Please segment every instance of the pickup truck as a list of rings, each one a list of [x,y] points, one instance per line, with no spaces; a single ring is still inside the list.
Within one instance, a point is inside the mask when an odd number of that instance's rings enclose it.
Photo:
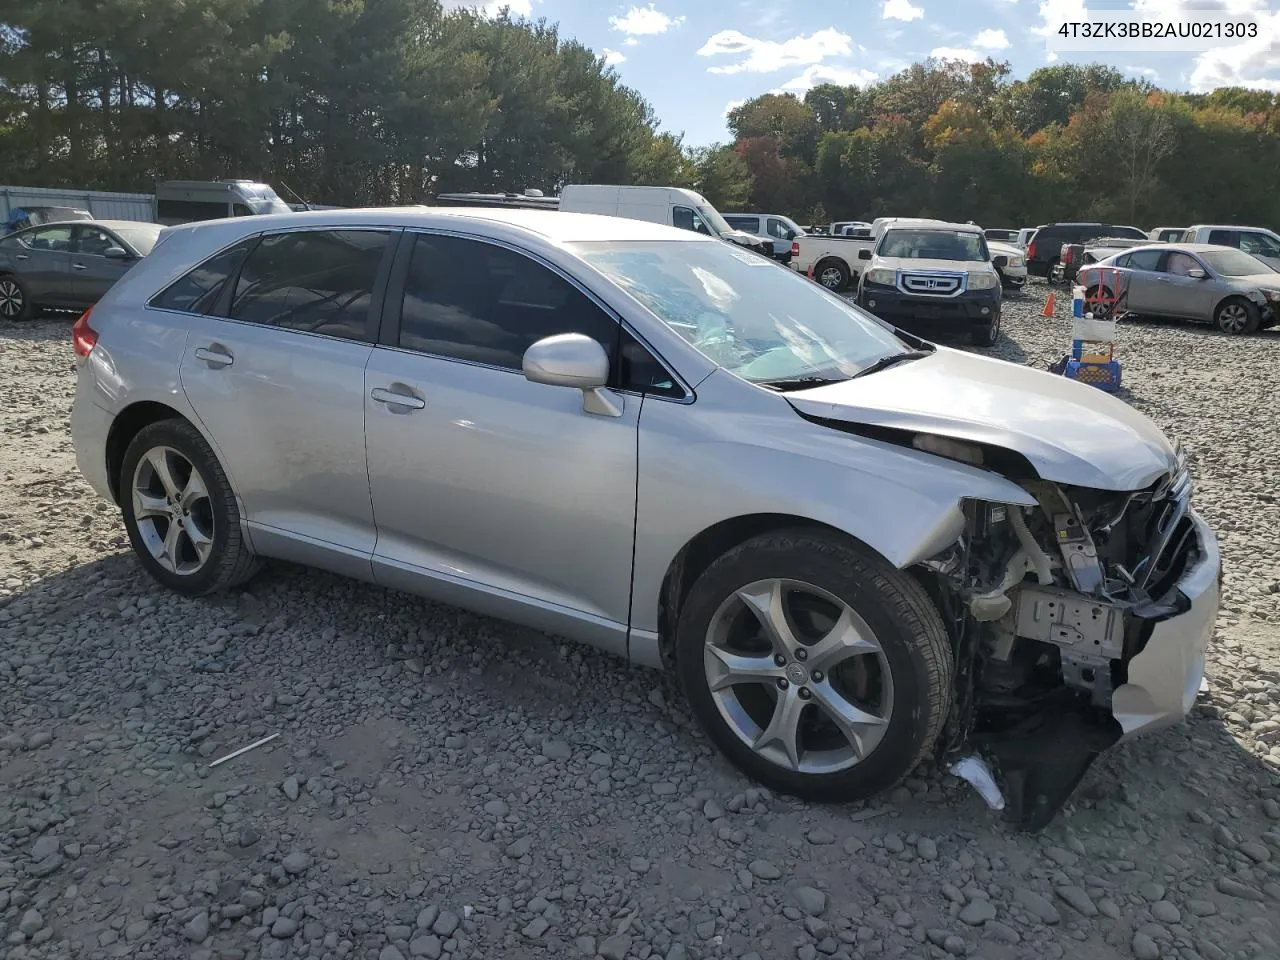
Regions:
[[[791,265],[801,273],[809,276],[832,291],[841,291],[858,283],[860,251],[869,251],[875,246],[870,230],[862,229],[846,235],[803,235],[793,239]]]
[[[1193,225],[1185,230],[1174,242],[1189,243],[1205,243],[1237,248],[1255,257],[1274,269],[1280,270],[1280,236],[1266,228],[1243,226],[1219,225]]]

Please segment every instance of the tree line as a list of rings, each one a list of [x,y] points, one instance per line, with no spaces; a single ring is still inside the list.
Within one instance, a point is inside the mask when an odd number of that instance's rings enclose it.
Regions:
[[[1100,219],[1150,226],[1222,221],[1280,226],[1280,192],[1270,186],[1280,155],[1280,95],[1234,88],[1198,95],[1167,92],[1103,66],[1054,65],[1013,81],[1007,64],[925,61],[866,88],[819,85],[802,96],[765,94],[728,113],[732,142],[696,148],[661,130],[652,107],[593,52],[546,22],[444,9],[436,0],[0,0],[0,178],[25,185],[150,191],[158,179],[250,176],[314,202],[343,205],[421,202],[444,190],[557,190],[568,181],[695,186],[720,208],[786,213],[804,222],[916,214],[1015,227],[1055,219]]]

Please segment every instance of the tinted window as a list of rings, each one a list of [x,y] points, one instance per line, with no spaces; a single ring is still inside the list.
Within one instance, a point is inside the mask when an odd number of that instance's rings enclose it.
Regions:
[[[416,237],[405,287],[398,342],[402,348],[520,371],[525,350],[538,340],[551,335],[574,332],[593,337],[614,357],[620,326],[569,282],[530,258],[497,245],[467,239],[422,235]]]
[[[101,229],[88,227],[77,227],[76,252],[83,255],[94,256],[103,256],[106,250],[111,247],[120,247],[120,243],[114,238]]]
[[[767,233],[772,237],[783,240],[790,240],[792,237],[792,231],[784,224],[779,220],[775,218],[769,218],[767,222]]]
[[[725,218],[731,227],[750,233],[757,233],[759,229],[759,223],[758,218],[754,217],[733,215],[726,215]],[[684,210],[688,208],[676,208],[679,210]]]
[[[1240,232],[1239,248],[1246,253],[1261,256],[1275,257],[1280,256],[1280,243],[1265,234],[1245,232]]]
[[[248,206],[246,204],[237,202],[232,205],[232,215],[236,217],[245,216],[250,216],[254,215],[254,211]]]
[[[224,202],[194,201],[165,199],[159,199],[157,203],[157,214],[159,218],[189,221],[198,221],[228,217],[228,204]]]
[[[1114,238],[1148,239],[1145,233],[1138,229],[1133,227],[1110,225],[1105,225],[1103,236]]]
[[[238,278],[229,316],[243,321],[356,340],[370,340],[372,292],[391,233],[385,231],[359,230],[318,230],[265,236],[248,256]]]
[[[1152,250],[1138,250],[1129,255],[1129,267],[1136,270],[1151,271],[1157,270],[1164,251],[1158,249]]]
[[[204,262],[176,281],[150,301],[149,305],[156,308],[206,314],[212,310],[230,277],[235,274],[246,254],[257,241],[256,237],[241,242],[219,253]]]
[[[1213,230],[1209,232],[1208,243],[1219,245],[1237,247],[1240,245],[1239,240],[1239,236],[1235,231],[1223,230]]]
[[[710,235],[711,231],[701,215],[690,208],[675,205],[673,209],[673,225],[679,228]]]
[[[685,393],[666,368],[637,340],[628,331],[622,330],[621,335],[620,355],[621,361],[621,371],[618,384],[622,389],[653,395],[682,398]]]

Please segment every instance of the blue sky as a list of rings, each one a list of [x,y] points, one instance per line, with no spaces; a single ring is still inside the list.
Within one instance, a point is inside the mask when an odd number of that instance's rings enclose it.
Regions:
[[[1052,62],[1102,62],[1171,89],[1202,91],[1229,84],[1280,90],[1280,11],[1275,0],[1091,0],[1089,10],[1128,8],[1180,21],[1205,8],[1245,15],[1261,24],[1259,39],[1202,52],[1047,53],[1046,24],[1086,19],[1084,0],[650,0],[616,3],[598,0],[445,0],[449,6],[478,7],[490,14],[507,5],[513,13],[560,23],[562,35],[573,37],[608,58],[624,83],[638,90],[654,107],[664,130],[685,133],[687,144],[700,145],[729,139],[724,120],[727,107],[772,90],[802,94],[821,82],[865,85],[929,56],[979,60],[989,56],[1010,62],[1016,78]]]

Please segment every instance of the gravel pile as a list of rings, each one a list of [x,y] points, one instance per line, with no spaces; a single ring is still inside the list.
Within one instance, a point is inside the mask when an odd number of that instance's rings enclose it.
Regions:
[[[1065,813],[1040,837],[1014,834],[956,779],[924,768],[880,804],[828,809],[770,795],[728,769],[694,728],[669,678],[505,624],[297,567],[272,566],[246,590],[212,600],[188,601],[155,587],[130,559],[116,510],[96,500],[76,472],[66,424],[73,388],[67,318],[0,330],[0,956],[34,958],[591,958],[614,960],[888,958],[1219,960],[1280,957],[1280,435],[1274,399],[1280,335],[1233,339],[1183,325],[1127,325],[1120,348],[1129,400],[1186,442],[1194,457],[1198,506],[1219,531],[1226,556],[1225,604],[1210,662],[1211,690],[1186,725],[1111,752],[1095,766]],[[993,353],[1043,368],[1068,348],[1069,321],[1040,319],[1044,287],[1006,300],[1006,334]],[[211,760],[275,732],[272,743],[211,769]]]

